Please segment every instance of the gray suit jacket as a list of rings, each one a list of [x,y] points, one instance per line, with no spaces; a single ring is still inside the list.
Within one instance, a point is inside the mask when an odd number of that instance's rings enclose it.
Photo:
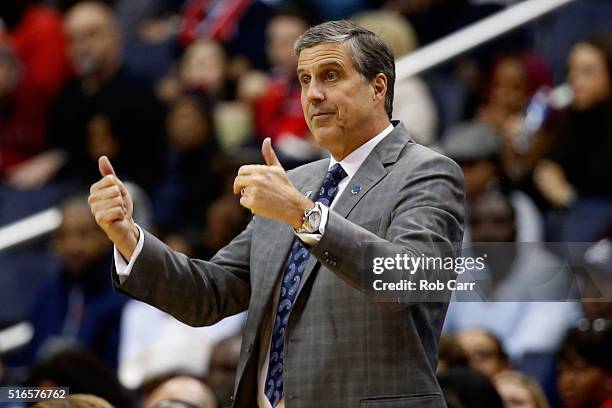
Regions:
[[[453,161],[412,141],[403,125],[399,124],[375,148],[359,169],[329,214],[326,230],[319,243],[313,247],[287,328],[285,344],[284,394],[287,407],[445,407],[436,378],[437,344],[447,307],[446,302],[430,302],[407,295],[396,302],[375,302],[366,289],[366,276],[373,266],[364,264],[363,252],[367,242],[375,242],[375,255],[394,257],[397,253],[436,255],[431,243],[448,246],[462,241],[464,218],[464,197],[462,171]],[[157,307],[192,326],[210,325],[227,316],[248,310],[235,391],[234,407],[256,407],[259,351],[268,346],[260,344],[262,321],[271,318],[274,290],[282,273],[294,234],[290,225],[255,216],[243,232],[208,262],[192,259],[171,250],[147,232],[144,247],[129,276],[122,284],[113,272],[114,284],[127,294]],[[328,169],[329,159],[308,164],[289,172],[290,179],[301,192],[318,191]],[[439,273],[437,279],[450,280],[451,273]],[[358,195],[351,192],[354,186],[361,186]]]

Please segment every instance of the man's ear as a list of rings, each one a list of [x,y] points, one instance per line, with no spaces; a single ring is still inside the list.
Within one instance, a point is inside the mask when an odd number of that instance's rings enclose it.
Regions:
[[[386,75],[382,73],[378,73],[371,81],[373,92],[373,101],[384,100],[386,95],[387,87],[387,80]]]

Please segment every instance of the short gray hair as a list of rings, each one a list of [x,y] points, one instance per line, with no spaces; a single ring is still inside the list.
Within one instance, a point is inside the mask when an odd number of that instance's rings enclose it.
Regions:
[[[392,115],[395,77],[395,63],[393,54],[385,42],[373,33],[348,20],[337,20],[323,23],[310,28],[297,40],[294,46],[295,53],[298,58],[302,50],[324,43],[348,44],[352,52],[351,58],[354,65],[365,81],[370,82],[378,73],[383,73],[387,79],[387,87],[385,101],[385,108],[390,120]]]

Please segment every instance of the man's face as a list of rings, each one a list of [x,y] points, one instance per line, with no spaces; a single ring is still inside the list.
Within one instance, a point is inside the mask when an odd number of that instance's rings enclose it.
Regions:
[[[306,122],[317,143],[330,150],[336,158],[344,156],[362,143],[364,129],[368,129],[369,122],[379,114],[379,104],[384,102],[384,92],[382,101],[376,97],[373,82],[365,82],[353,64],[351,57],[351,50],[345,44],[324,43],[301,50],[298,60],[297,75],[302,88],[301,101]]]
[[[103,8],[92,5],[77,5],[67,16],[65,26],[69,42],[69,51],[71,60],[80,76],[85,77],[98,74],[118,61],[120,52],[120,45],[119,34],[110,16]]]

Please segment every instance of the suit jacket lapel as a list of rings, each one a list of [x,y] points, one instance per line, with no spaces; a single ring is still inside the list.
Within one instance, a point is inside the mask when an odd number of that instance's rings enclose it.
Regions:
[[[396,162],[399,155],[407,143],[411,141],[406,130],[402,124],[398,124],[391,133],[378,144],[362,164],[343,192],[338,201],[334,207],[334,211],[341,215],[342,217],[347,218],[351,211],[370,189],[386,176],[387,172],[386,167]]]

